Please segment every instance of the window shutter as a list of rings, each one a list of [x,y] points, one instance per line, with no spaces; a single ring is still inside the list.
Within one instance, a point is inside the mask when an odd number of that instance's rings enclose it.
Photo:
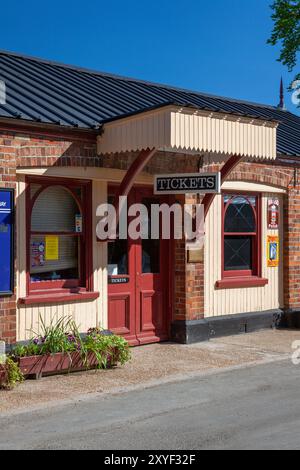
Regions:
[[[31,231],[37,231],[45,233],[52,232],[75,232],[75,225],[76,215],[81,213],[72,194],[65,188],[58,186],[52,186],[45,189],[38,197],[34,205],[32,212]]]

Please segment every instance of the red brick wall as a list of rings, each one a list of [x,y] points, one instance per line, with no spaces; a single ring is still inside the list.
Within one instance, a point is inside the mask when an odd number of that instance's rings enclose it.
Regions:
[[[13,145],[13,139],[11,135],[2,134],[0,137],[0,188],[9,188],[16,189],[16,156],[15,149]],[[0,339],[3,339],[8,342],[15,340],[16,333],[16,298],[15,295],[11,297],[0,297]]]
[[[287,193],[284,197],[284,239],[282,239],[284,256],[282,261],[284,272],[284,301],[286,309],[300,309],[300,174],[295,178],[294,168],[270,164],[249,163],[245,162],[237,166],[230,176],[229,180],[252,182],[275,186],[287,189]],[[176,261],[175,304],[175,320],[196,320],[204,317],[204,263],[187,263],[185,247],[181,243],[177,243],[175,257]],[[201,171],[220,171],[220,165],[205,165]]]
[[[0,187],[16,188],[16,168],[21,167],[61,166],[94,167],[99,167],[127,169],[137,154],[126,154],[98,158],[96,143],[77,138],[65,140],[61,138],[39,137],[6,132],[0,135]],[[290,308],[300,308],[300,183],[296,182],[294,187],[294,169],[270,164],[266,165],[255,163],[241,163],[229,178],[234,180],[258,182],[288,188],[288,193],[285,199],[284,214],[285,234],[284,241],[284,273],[285,307]],[[175,270],[174,315],[176,320],[191,320],[204,318],[204,263],[187,263],[187,257],[185,241],[175,241]],[[174,154],[158,153],[146,170],[152,174],[158,172],[196,172],[201,159],[189,156],[181,156]],[[16,297],[7,298],[0,298],[0,338],[10,342],[15,341],[16,325]],[[204,171],[220,169],[218,165],[203,167]]]

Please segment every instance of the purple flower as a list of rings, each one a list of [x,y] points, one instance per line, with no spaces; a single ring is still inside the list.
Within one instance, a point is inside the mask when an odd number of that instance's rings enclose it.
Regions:
[[[90,328],[87,333],[88,336],[96,336],[101,334],[101,330],[99,328],[95,327],[94,328]]]
[[[43,342],[41,338],[39,337],[33,339],[33,344],[38,345],[39,345]]]
[[[67,337],[68,342],[72,343],[76,343],[77,341],[74,335],[70,334],[68,334]]]

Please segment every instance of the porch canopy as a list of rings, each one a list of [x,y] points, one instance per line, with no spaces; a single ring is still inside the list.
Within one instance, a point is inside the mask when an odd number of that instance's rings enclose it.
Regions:
[[[154,110],[143,112],[132,116],[111,121],[103,125],[103,133],[98,138],[98,154],[105,154],[141,151],[148,149],[152,149],[183,153],[189,153],[210,152],[249,158],[273,160],[276,158],[276,137],[278,122],[273,120],[269,120],[238,115],[213,112],[206,110],[171,105]]]
[[[214,154],[222,154],[228,157],[221,170],[221,184],[223,184],[231,172],[244,158],[259,160],[275,160],[277,155],[277,132],[278,122],[233,114],[220,113],[188,107],[171,105],[112,121],[104,124],[102,135],[98,137],[98,154],[115,154],[127,152],[140,152],[126,173],[118,189],[115,202],[118,208],[119,196],[127,196],[133,186],[137,176],[145,168],[157,151],[166,151],[186,154],[191,153],[196,155],[200,152],[208,152]],[[215,194],[206,194],[202,202],[206,216],[214,198]]]

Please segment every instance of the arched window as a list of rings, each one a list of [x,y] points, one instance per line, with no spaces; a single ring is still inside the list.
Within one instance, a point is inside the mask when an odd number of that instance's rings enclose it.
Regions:
[[[223,277],[229,277],[258,276],[260,263],[259,254],[260,241],[259,240],[259,198],[256,196],[234,195],[225,195],[223,198]]]
[[[27,223],[29,232],[27,249],[28,253],[27,257],[29,265],[28,272],[30,291],[41,291],[45,289],[73,289],[83,288],[89,290],[91,286],[89,281],[90,271],[89,250],[91,250],[91,236],[89,224],[90,217],[89,213],[91,205],[89,199],[89,183],[74,182],[70,181],[63,185],[56,181],[51,180],[39,181],[33,180],[28,184],[27,195],[27,201],[29,208]]]

